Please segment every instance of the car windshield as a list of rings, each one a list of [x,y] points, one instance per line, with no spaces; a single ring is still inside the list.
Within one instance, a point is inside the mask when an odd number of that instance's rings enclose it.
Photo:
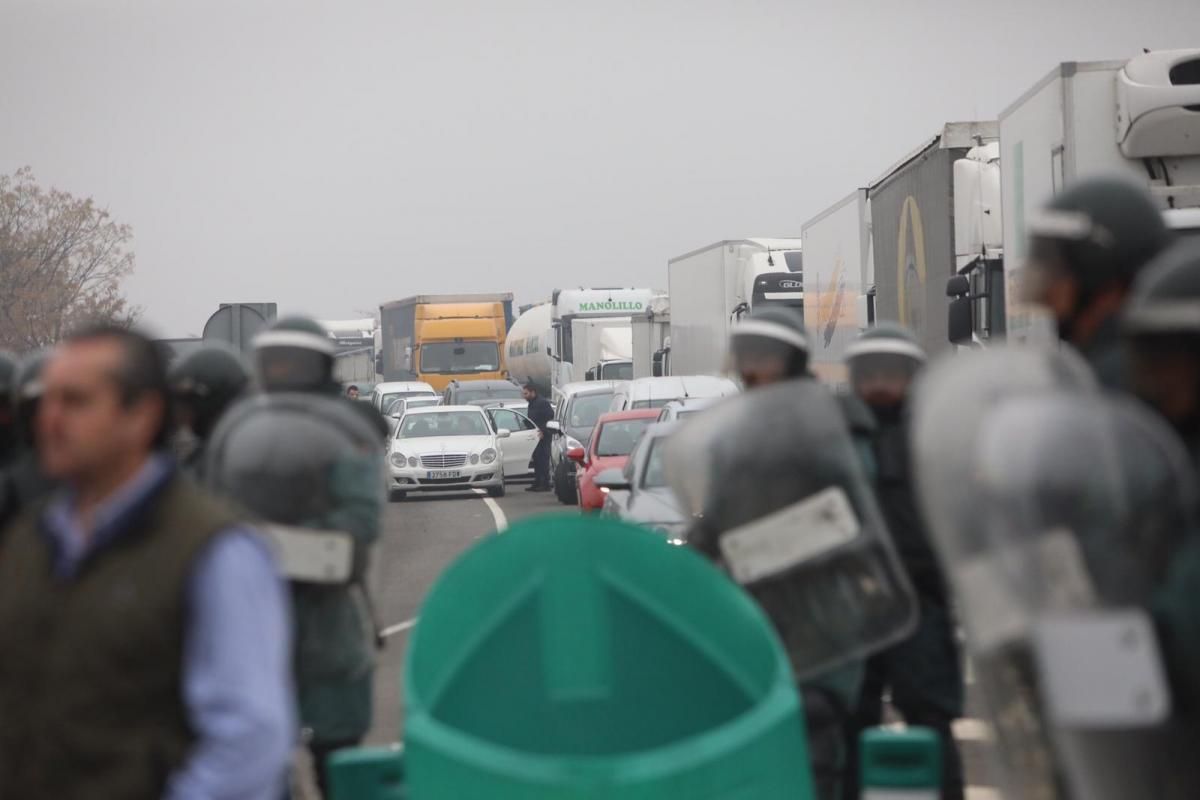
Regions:
[[[425,390],[420,391],[389,392],[383,395],[380,406],[385,409],[390,409],[396,400],[412,397],[424,396],[429,397],[434,396]]]
[[[612,421],[604,424],[599,431],[596,447],[596,457],[628,456],[632,451],[644,429],[654,421],[650,419],[633,419]]]
[[[440,397],[427,395],[404,398],[398,398],[390,402],[385,413],[389,415],[402,411],[431,406],[435,406],[440,404]]]
[[[636,409],[660,409],[672,400],[668,398],[662,398],[660,399],[652,399],[635,401],[631,404],[631,408]]]
[[[666,448],[666,437],[657,437],[646,444],[651,448],[646,457],[646,463],[643,475],[642,488],[663,488],[668,486],[665,475],[664,456]]]
[[[499,370],[499,350],[496,342],[435,342],[422,345],[420,349],[420,368],[422,372],[436,374],[460,374],[478,372],[493,372]]]
[[[458,411],[449,411],[440,413],[409,414],[404,417],[397,433],[397,439],[422,438],[440,436],[484,436],[491,432],[482,412]]]
[[[459,388],[454,395],[454,404],[470,404],[484,400],[506,400],[523,399],[520,388],[515,386],[495,386],[493,387],[469,389]]]
[[[573,429],[591,430],[595,425],[599,417],[609,409],[612,399],[612,392],[577,395],[571,402],[568,414],[568,426]]]

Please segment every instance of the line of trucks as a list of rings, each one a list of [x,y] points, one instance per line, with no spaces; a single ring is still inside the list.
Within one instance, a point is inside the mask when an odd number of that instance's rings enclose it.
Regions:
[[[1200,48],[1144,53],[1126,61],[1063,62],[992,120],[947,123],[874,180],[862,182],[842,199],[800,225],[800,237],[728,239],[668,260],[666,293],[649,288],[560,289],[514,318],[512,294],[422,295],[382,305],[371,355],[382,380],[421,380],[440,391],[455,380],[508,378],[535,383],[546,393],[567,382],[718,373],[724,369],[729,329],[741,318],[765,306],[790,306],[805,315],[814,373],[829,384],[844,384],[843,352],[847,344],[878,320],[897,320],[913,328],[931,355],[958,346],[983,346],[997,337],[1032,343],[1052,335],[1048,324],[1019,299],[1028,219],[1062,187],[1088,174],[1121,173],[1145,186],[1156,199],[1170,225],[1183,235],[1200,237]],[[351,347],[356,377],[365,357]],[[344,334],[367,347],[352,323]]]

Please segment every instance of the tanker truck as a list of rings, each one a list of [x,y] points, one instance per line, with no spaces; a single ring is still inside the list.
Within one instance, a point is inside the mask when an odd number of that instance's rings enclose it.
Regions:
[[[514,323],[507,338],[505,351],[509,373],[516,381],[533,383],[548,395],[554,387],[587,378],[604,379],[628,377],[632,363],[632,317],[644,313],[657,293],[650,289],[615,289],[555,289],[551,301],[531,308]]]

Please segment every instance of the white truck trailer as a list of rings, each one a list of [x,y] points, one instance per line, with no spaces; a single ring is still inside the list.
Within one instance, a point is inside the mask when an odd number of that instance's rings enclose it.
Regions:
[[[1120,173],[1148,188],[1167,215],[1169,223],[1186,235],[1196,235],[1200,203],[1200,49],[1149,52],[1124,61],[1068,62],[1059,65],[999,115],[1003,201],[1003,217],[1008,337],[1018,341],[1039,341],[1052,334],[1046,321],[1019,298],[1027,241],[1026,225],[1031,217],[1060,189],[1088,175]]]
[[[670,375],[716,375],[724,369],[730,326],[756,309],[768,306],[789,306],[803,314],[804,293],[800,239],[750,239],[722,241],[672,259],[668,263],[670,310]]]

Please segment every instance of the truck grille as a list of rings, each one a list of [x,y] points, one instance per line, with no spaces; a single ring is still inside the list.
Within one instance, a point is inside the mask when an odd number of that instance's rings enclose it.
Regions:
[[[431,454],[421,456],[421,463],[424,468],[431,469],[449,469],[461,467],[466,463],[467,458],[466,454]]]

